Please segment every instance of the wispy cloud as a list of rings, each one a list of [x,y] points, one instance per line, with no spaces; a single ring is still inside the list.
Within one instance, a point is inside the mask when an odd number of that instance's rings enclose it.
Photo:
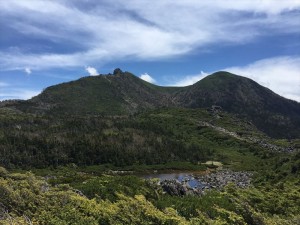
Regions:
[[[0,91],[0,101],[10,99],[22,99],[26,100],[31,98],[39,94],[41,91],[34,90],[23,88],[1,88]]]
[[[3,29],[13,30],[17,35],[21,35],[25,39],[30,40],[33,35],[36,40],[47,42],[52,47],[50,51],[39,51],[20,47],[18,51],[5,50],[0,53],[0,70],[12,70],[28,67],[32,69],[79,67],[96,63],[100,65],[113,59],[134,58],[147,60],[167,58],[186,54],[198,49],[214,44],[227,43],[235,44],[247,42],[271,33],[286,33],[297,32],[299,28],[300,14],[295,12],[300,9],[300,1],[286,0],[276,4],[270,0],[245,0],[241,1],[231,0],[226,1],[220,0],[185,1],[177,0],[153,1],[139,0],[125,1],[121,0],[109,1],[89,1],[91,8],[78,1],[71,1],[61,0],[27,1],[12,0],[0,2],[0,18],[3,22]],[[59,51],[66,46],[70,46],[70,50],[66,52]]]
[[[140,78],[150,83],[155,83],[156,82],[155,79],[154,79],[147,73],[143,73],[145,74],[141,74]]]
[[[186,76],[182,79],[173,83],[169,84],[169,86],[186,86],[191,85],[202,79],[208,75],[209,75],[209,74],[202,71],[198,74],[194,75],[190,75]]]
[[[90,76],[94,76],[99,75],[99,74],[96,68],[88,66],[87,68],[86,66],[86,71],[88,72]]]
[[[5,87],[9,85],[9,84],[4,82],[0,82],[0,87]]]
[[[41,90],[39,90],[23,87],[17,87],[14,85],[9,83],[3,82],[0,81],[0,101],[4,100],[13,99],[22,99],[26,100],[31,98],[41,93]]]

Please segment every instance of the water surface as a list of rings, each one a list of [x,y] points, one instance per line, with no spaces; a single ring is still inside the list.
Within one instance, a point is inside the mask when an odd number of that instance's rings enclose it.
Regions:
[[[194,188],[202,186],[201,182],[200,182],[196,179],[195,178],[205,174],[208,172],[204,171],[185,171],[177,172],[171,171],[169,172],[156,173],[148,174],[141,174],[137,175],[145,179],[149,179],[158,178],[160,181],[165,180],[178,180],[179,182],[183,182],[185,181],[190,187]]]

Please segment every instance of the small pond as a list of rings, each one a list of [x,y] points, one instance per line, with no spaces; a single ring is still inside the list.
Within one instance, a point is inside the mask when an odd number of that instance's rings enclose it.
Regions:
[[[163,180],[178,180],[179,182],[183,182],[185,181],[189,186],[193,188],[200,187],[202,186],[201,182],[198,181],[200,180],[194,179],[198,177],[206,174],[206,172],[204,171],[196,172],[198,171],[189,171],[177,172],[171,171],[169,172],[158,173],[146,174],[138,174],[137,176],[141,177],[145,179],[150,179],[157,178],[162,181]]]

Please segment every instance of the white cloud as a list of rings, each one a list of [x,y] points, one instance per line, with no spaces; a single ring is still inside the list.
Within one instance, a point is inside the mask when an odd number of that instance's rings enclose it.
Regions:
[[[0,1],[0,19],[10,22],[4,25],[29,39],[33,36],[38,40],[44,40],[51,41],[53,51],[49,52],[35,53],[22,48],[19,52],[6,50],[0,53],[0,67],[4,70],[12,70],[27,67],[34,69],[78,67],[95,63],[105,63],[109,61],[131,57],[146,60],[167,58],[185,54],[200,48],[205,48],[213,44],[231,44],[242,43],[253,40],[262,36],[277,33],[299,32],[300,13],[290,13],[300,9],[300,0],[286,0],[274,5],[274,0],[245,0],[241,1],[233,0],[204,0],[200,1],[192,0],[169,0],[159,1],[133,0],[129,1],[117,0],[112,2],[107,0],[100,1],[91,1],[84,5],[79,1],[53,0],[35,1],[37,0],[27,1],[11,0],[9,1]],[[61,53],[54,50],[67,44],[77,45],[78,49],[67,53]],[[88,9],[88,5],[94,6]]]
[[[240,67],[232,67],[223,69],[223,70],[247,77],[254,80],[260,84],[267,87],[276,93],[290,99],[300,102],[300,57],[274,57],[276,58],[271,58],[260,60],[248,65]]]
[[[27,75],[28,73],[28,75],[32,73],[31,69],[28,67],[27,66],[24,70]]]
[[[4,100],[13,99],[21,99],[26,100],[32,98],[42,92],[40,91],[27,89],[25,88],[13,88],[9,87],[11,88],[1,88],[0,91],[0,101]]]
[[[152,78],[149,74],[145,73],[143,74],[141,74],[140,78],[150,83],[155,83],[156,82],[155,79]]]
[[[96,68],[88,66],[87,68],[86,66],[86,71],[88,72],[90,76],[94,76],[99,75],[99,74]]]
[[[202,79],[208,75],[209,75],[209,74],[202,71],[201,70],[200,74],[192,75],[185,76],[184,78],[178,81],[177,81],[174,83],[169,84],[169,86],[186,86],[191,85]]]

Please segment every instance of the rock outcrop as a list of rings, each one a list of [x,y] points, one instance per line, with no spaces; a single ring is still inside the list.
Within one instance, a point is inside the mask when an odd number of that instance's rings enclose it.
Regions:
[[[169,180],[164,180],[160,182],[162,189],[167,193],[173,196],[197,195],[205,194],[206,191],[214,189],[218,190],[222,190],[225,186],[231,183],[235,184],[238,188],[246,188],[250,186],[251,182],[252,172],[236,172],[228,170],[223,170],[221,171],[201,176],[195,176],[191,175],[182,180],[181,182],[175,179]],[[191,179],[196,180],[198,185],[192,188],[188,183]]]

